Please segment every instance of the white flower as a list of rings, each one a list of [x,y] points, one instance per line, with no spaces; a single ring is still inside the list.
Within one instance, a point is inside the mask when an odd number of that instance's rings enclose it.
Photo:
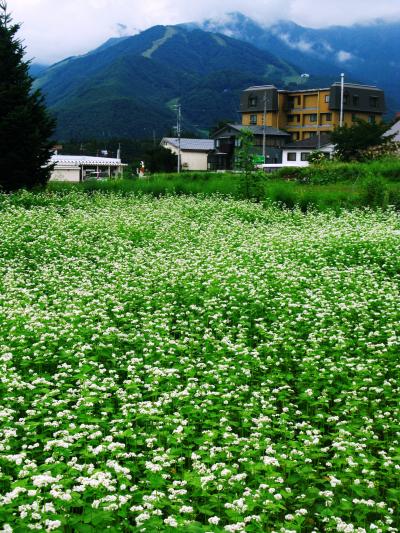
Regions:
[[[164,523],[170,526],[171,527],[176,528],[178,525],[178,523],[175,518],[171,517],[167,517],[169,518],[164,519]]]
[[[193,507],[189,506],[182,506],[180,509],[180,513],[192,513],[193,511]]]

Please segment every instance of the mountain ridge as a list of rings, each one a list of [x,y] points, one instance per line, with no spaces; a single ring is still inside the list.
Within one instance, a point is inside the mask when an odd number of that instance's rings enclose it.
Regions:
[[[117,40],[88,54],[64,60],[46,70],[40,78],[36,80],[35,86],[44,92],[50,109],[56,114],[58,121],[57,135],[61,138],[96,136],[99,130],[110,136],[126,135],[138,137],[149,135],[155,130],[157,135],[165,135],[175,122],[174,102],[180,102],[184,111],[184,128],[200,132],[209,128],[222,119],[232,119],[238,106],[240,92],[244,86],[255,83],[265,83],[269,80],[279,83],[286,83],[294,79],[300,79],[300,74],[294,66],[266,51],[259,50],[250,44],[218,34],[211,34],[199,29],[187,30],[178,26],[156,26],[135,36]],[[126,105],[126,112],[119,117],[117,113]]]
[[[356,55],[365,49],[364,28],[357,30],[360,34],[352,39],[353,49],[349,52],[351,33],[349,28],[333,27],[323,32],[303,27],[289,21],[281,21],[267,28],[239,13],[232,13],[222,25],[216,21],[205,21],[201,27],[195,23],[164,26],[159,25],[132,36],[110,39],[97,48],[80,56],[70,57],[51,66],[39,75],[35,82],[35,87],[42,88],[49,106],[58,119],[57,136],[62,139],[107,136],[151,137],[169,134],[175,121],[174,104],[181,103],[183,113],[184,129],[203,134],[220,120],[239,120],[238,108],[240,92],[249,85],[271,83],[280,87],[295,88],[326,86],[339,79],[341,70],[346,73],[346,81],[374,83],[365,76],[366,68]],[[378,73],[377,84],[386,90],[390,108],[400,107],[400,102],[396,90],[397,76],[391,73],[384,86],[384,74]],[[380,50],[371,53],[372,61],[379,62]],[[400,30],[400,25],[392,24],[393,36]],[[301,73],[309,73],[309,78],[301,77]],[[385,36],[382,47],[388,44]]]

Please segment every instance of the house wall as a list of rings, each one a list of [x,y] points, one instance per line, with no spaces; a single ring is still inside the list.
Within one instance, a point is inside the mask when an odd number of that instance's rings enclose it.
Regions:
[[[76,182],[80,181],[80,167],[66,167],[64,168],[55,168],[51,173],[50,181],[55,181]]]
[[[183,170],[197,171],[206,171],[208,168],[207,162],[208,156],[208,152],[192,151],[181,151],[181,166]],[[178,156],[178,149],[173,146],[169,144],[166,144],[165,147]]]
[[[309,154],[315,151],[314,149],[292,149],[288,148],[283,150],[282,161],[282,166],[287,166],[304,167],[309,166],[309,161],[302,161],[301,154],[305,153]],[[330,154],[330,158],[333,151],[333,145],[329,145],[321,148],[321,152],[328,153]],[[292,161],[287,158],[289,153],[293,154],[294,152],[296,155],[296,160]]]

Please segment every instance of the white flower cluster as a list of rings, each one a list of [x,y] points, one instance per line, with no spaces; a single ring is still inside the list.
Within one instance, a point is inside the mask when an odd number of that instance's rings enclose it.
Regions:
[[[74,192],[25,194],[0,197],[0,401],[0,525],[3,531],[171,531],[228,532],[267,531],[277,533],[339,531],[353,533],[398,531],[400,520],[398,504],[400,389],[399,217],[397,213],[366,210],[340,213],[300,213],[224,198],[167,197],[159,198]]]

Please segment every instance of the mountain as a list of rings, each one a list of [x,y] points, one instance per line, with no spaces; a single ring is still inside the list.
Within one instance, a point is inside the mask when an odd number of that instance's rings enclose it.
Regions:
[[[289,21],[282,21],[268,26],[260,24],[240,13],[231,13],[221,19],[209,19],[198,25],[191,23],[189,27],[199,27],[205,31],[216,32],[244,41],[278,56],[284,60],[297,65],[301,70],[319,78],[329,76],[339,80],[341,71],[346,74],[346,80],[376,85],[385,90],[389,114],[400,108],[400,22],[392,22],[376,21],[367,25],[355,25],[347,27],[336,26],[320,29],[305,28]]]
[[[29,72],[32,77],[35,78],[39,77],[48,67],[48,65],[45,65],[37,63],[30,63],[29,68]]]
[[[285,60],[245,42],[197,29],[189,29],[179,26],[155,26],[135,36],[111,40],[95,50],[82,56],[68,58],[50,67],[36,80],[36,84],[44,93],[49,106],[56,116],[58,123],[57,135],[59,139],[98,137],[152,137],[153,131],[159,136],[169,133],[176,120],[174,106],[179,102],[182,106],[184,128],[199,131],[208,129],[223,119],[238,119],[239,93],[250,84],[275,83],[281,85],[304,82],[298,69]]]

